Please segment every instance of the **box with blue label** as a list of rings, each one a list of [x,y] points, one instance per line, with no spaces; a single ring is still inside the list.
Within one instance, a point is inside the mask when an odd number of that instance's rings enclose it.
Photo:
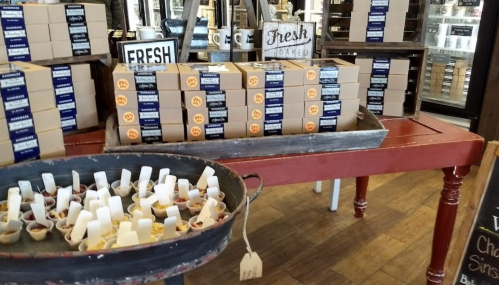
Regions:
[[[359,95],[359,83],[339,83],[337,84],[329,84],[307,85],[305,87],[305,101],[323,101],[336,100],[353,99],[357,99]]]
[[[246,137],[246,122],[234,122],[230,123],[213,124],[195,125],[187,125],[187,141],[200,141],[222,139],[227,139],[242,138]]]
[[[180,89],[184,91],[201,90],[207,91],[228,90],[238,90],[242,88],[242,75],[238,68],[233,63],[227,62],[223,62],[221,63],[179,63],[178,67],[180,74]]]
[[[374,88],[360,88],[359,95],[359,99],[362,101],[381,101],[385,102],[404,103],[405,101],[405,90]]]
[[[247,137],[259,137],[279,135],[286,135],[301,134],[303,133],[302,126],[302,119],[284,119],[280,120],[276,120],[258,121],[247,122]]]
[[[405,26],[406,14],[397,11],[395,12],[352,12],[351,14],[350,27],[396,27]]]
[[[407,75],[409,72],[410,65],[410,61],[408,58],[400,57],[385,57],[381,56],[375,58],[360,55],[356,57],[355,64],[360,67],[360,74],[377,74],[386,75],[390,74]]]
[[[32,3],[28,5],[0,5],[0,17],[2,26],[14,25],[22,23],[26,25],[47,24],[49,23],[48,10],[49,5],[38,4],[34,5]]]
[[[406,90],[408,86],[408,75],[400,75],[392,74],[394,75],[374,74],[359,74],[359,80],[360,88],[378,88],[400,90]]]
[[[6,165],[14,163],[28,161],[37,159],[52,158],[65,156],[65,149],[62,130],[60,129],[53,130],[36,134],[30,134],[18,137],[12,140],[8,140],[0,142],[0,165]]]
[[[290,104],[281,104],[259,105],[248,105],[248,112],[247,121],[260,121],[275,120],[292,119],[296,119],[303,118],[304,112],[304,103],[294,103]]]
[[[303,76],[304,85],[331,84],[358,82],[359,67],[349,62],[336,58],[332,58],[328,59],[291,60],[290,62],[300,67],[304,71]]]
[[[48,89],[46,90],[29,92],[28,94],[18,94],[14,93],[10,95],[0,96],[0,120],[8,116],[14,116],[14,115],[41,111],[56,108],[55,98],[53,89]]]
[[[244,106],[235,106],[231,107],[217,107],[205,108],[187,109],[187,121],[186,123],[191,125],[198,124],[216,124],[220,123],[241,122],[246,122],[248,117],[247,113],[248,107]]]
[[[5,26],[0,26],[1,31],[0,36],[0,44],[10,45],[20,43],[43,43],[51,41],[51,35],[47,24],[34,24],[28,25],[21,24],[17,25]]]
[[[6,45],[0,44],[0,62],[7,62],[20,61],[27,62],[31,61],[48,60],[53,59],[52,42],[45,42],[43,43],[19,43]]]
[[[0,120],[0,141],[12,139],[21,136],[29,134],[33,134],[61,128],[59,111],[57,108],[43,111],[31,113],[26,113],[8,117]]]
[[[66,40],[64,41],[52,41],[51,44],[52,44],[53,58],[69,57],[91,55],[100,55],[109,53],[109,45],[108,38],[91,38],[89,39]]]
[[[115,93],[115,100],[117,108],[137,108],[145,106],[158,106],[161,108],[182,108],[181,91],[177,90],[163,90],[127,91],[121,91],[117,90]]]
[[[278,88],[293,86],[303,86],[303,70],[297,66],[288,61],[280,60],[282,61],[255,62],[245,63],[236,63],[236,65],[243,74],[243,86],[247,89]]]
[[[319,101],[311,102],[305,102],[305,118],[312,117],[328,117],[333,116],[348,115],[357,114],[359,109],[360,101],[359,99],[349,99],[347,100]]]
[[[340,115],[342,116],[321,117],[303,118],[303,133],[317,133],[330,132],[351,131],[355,131],[357,127],[357,115]]]
[[[393,102],[373,102],[361,101],[361,105],[365,107],[374,114],[376,115],[383,116],[402,117],[404,114],[404,108],[403,103]]]
[[[161,124],[163,125],[147,126],[134,125],[126,126],[120,126],[119,128],[120,140],[122,144],[143,143],[177,142],[185,141],[184,126],[183,124]]]
[[[135,109],[127,109],[121,108],[117,109],[119,125],[136,125],[138,124],[144,126],[148,125],[171,124],[183,124],[183,112],[182,108],[158,108],[151,106],[147,106],[147,107]]]
[[[179,90],[179,70],[176,64],[118,64],[113,71],[113,78],[115,91],[139,91],[162,90]]]
[[[51,40],[54,41],[67,41],[69,40],[73,41],[94,38],[108,38],[107,29],[107,22],[103,21],[104,22],[90,22],[68,23],[50,23],[49,25]]]
[[[184,99],[185,105],[187,109],[206,108],[219,107],[223,107],[246,106],[246,89],[240,89],[238,90],[226,90],[204,91],[184,91]]]
[[[409,4],[409,0],[355,0],[353,7],[353,12],[401,12],[403,13],[408,12]]]
[[[350,27],[349,38],[349,42],[402,42],[404,34],[404,25],[397,27]]]
[[[290,87],[273,88],[255,89],[247,89],[247,105],[265,105],[279,104],[304,103],[304,86],[292,86]]]
[[[104,4],[75,3],[66,4],[57,4],[47,5],[48,10],[49,22],[54,23],[91,22],[106,22],[106,9]]]
[[[56,98],[60,96],[66,96],[71,95],[76,98],[85,97],[92,97],[96,95],[94,81],[90,80],[88,81],[78,81],[74,82],[60,83],[53,86]]]

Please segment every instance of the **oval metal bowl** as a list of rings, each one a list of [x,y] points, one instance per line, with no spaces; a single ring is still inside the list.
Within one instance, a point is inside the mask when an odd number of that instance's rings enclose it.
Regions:
[[[263,188],[263,182],[258,174],[250,174],[241,177],[229,168],[213,161],[188,156],[161,154],[102,154],[104,155],[87,156],[37,161],[0,168],[0,200],[6,200],[8,187],[17,187],[18,180],[29,180],[34,190],[43,188],[41,173],[52,172],[57,185],[67,186],[72,184],[71,170],[78,171],[81,183],[88,185],[94,183],[93,172],[105,171],[109,182],[120,179],[122,167],[132,171],[132,181],[137,180],[142,166],[151,166],[153,170],[152,178],[157,177],[160,168],[170,168],[171,174],[181,178],[186,178],[195,183],[206,166],[214,168],[218,177],[221,189],[226,194],[225,203],[232,214],[225,220],[208,229],[172,240],[124,248],[87,252],[69,251],[69,247],[60,234],[55,230],[47,240],[39,242],[32,241],[24,228],[20,241],[11,245],[0,245],[0,284],[140,284],[165,279],[189,271],[210,261],[223,251],[228,244],[235,216],[240,213],[246,203],[247,191],[243,179],[254,177],[260,178],[260,184],[250,200],[255,199]],[[124,211],[131,201],[131,193],[127,200],[123,200]]]

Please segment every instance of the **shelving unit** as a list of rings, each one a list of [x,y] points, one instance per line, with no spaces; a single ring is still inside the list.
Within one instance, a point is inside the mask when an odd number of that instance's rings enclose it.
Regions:
[[[467,98],[472,65],[475,54],[475,48],[481,17],[473,15],[455,16],[451,16],[439,15],[439,5],[430,5],[428,17],[428,23],[426,27],[426,36],[424,42],[429,47],[429,56],[427,60],[427,68],[425,75],[422,97],[423,101],[454,107],[461,108],[465,107]],[[464,26],[470,27],[471,31],[469,35],[457,35],[451,34],[451,30]],[[437,36],[443,36],[439,34],[443,27],[445,30],[445,45],[437,46]],[[468,44],[467,49],[457,48],[457,42],[462,36]],[[452,42],[450,41],[452,36],[458,37]]]

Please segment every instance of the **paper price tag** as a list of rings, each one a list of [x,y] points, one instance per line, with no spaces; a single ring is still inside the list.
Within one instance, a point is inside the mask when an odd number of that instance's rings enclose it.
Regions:
[[[256,252],[252,252],[250,253],[246,253],[242,260],[240,264],[240,280],[246,280],[251,279],[258,278],[262,277],[262,270],[263,268],[262,261]]]
[[[73,180],[73,189],[74,191],[79,193],[80,191],[80,178],[78,172],[77,172],[73,170],[72,172]]]

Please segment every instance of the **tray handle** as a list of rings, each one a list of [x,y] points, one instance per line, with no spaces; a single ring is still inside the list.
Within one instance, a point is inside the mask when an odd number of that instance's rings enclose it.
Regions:
[[[263,182],[264,184],[263,178],[260,174],[254,173],[250,173],[252,174],[246,174],[241,176],[242,179],[245,180],[251,178],[258,178],[260,182],[255,192],[251,196],[249,201],[250,203],[257,198],[263,189]]]

